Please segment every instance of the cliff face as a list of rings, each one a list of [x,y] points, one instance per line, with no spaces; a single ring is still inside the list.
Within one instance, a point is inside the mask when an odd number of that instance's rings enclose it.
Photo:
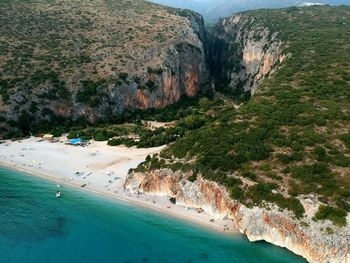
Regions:
[[[84,116],[93,121],[99,118],[103,119],[128,109],[160,108],[176,102],[182,95],[193,96],[198,94],[207,82],[207,72],[203,42],[205,34],[202,17],[196,13],[159,6],[142,0],[114,1],[94,0],[87,4],[83,1],[56,0],[31,2],[19,1],[0,3],[0,22],[3,26],[0,30],[0,115],[8,122],[17,121],[25,112],[25,117],[30,119],[31,124],[41,120],[47,120],[56,115],[75,119],[80,116]]]
[[[147,86],[141,87],[132,76],[128,77],[125,83],[111,83],[108,89],[105,103],[101,104],[97,112],[103,117],[104,110],[113,105],[117,112],[121,112],[125,109],[133,109],[162,108],[177,102],[183,96],[187,96],[192,97],[197,95],[201,90],[205,84],[207,76],[203,44],[194,32],[192,38],[194,45],[187,43],[179,43],[166,49],[161,48],[157,51],[153,50],[145,59],[153,61],[160,60],[161,66],[158,66],[157,72],[153,72],[149,71],[140,77],[142,82]]]
[[[255,241],[264,240],[275,245],[287,248],[295,253],[304,257],[311,262],[342,262],[346,263],[350,262],[350,232],[349,228],[336,229],[330,234],[324,229],[333,225],[329,222],[316,222],[312,221],[313,214],[311,211],[316,210],[311,208],[317,206],[316,200],[310,205],[305,203],[310,202],[310,197],[301,200],[305,205],[307,217],[300,221],[294,218],[290,212],[282,211],[273,206],[259,207],[248,208],[236,201],[230,199],[224,187],[220,186],[216,183],[207,181],[201,178],[197,178],[195,182],[190,182],[185,179],[187,175],[180,172],[173,172],[168,169],[163,169],[150,172],[142,173],[132,172],[124,184],[125,188],[133,192],[142,192],[147,194],[160,195],[170,197],[175,197],[178,205],[202,209],[216,218],[228,218],[232,219],[236,226],[242,234],[246,235],[250,241]]]
[[[199,14],[186,10],[167,8],[166,11],[175,16],[180,20],[184,20],[185,23],[183,27],[178,27],[177,39],[167,47],[161,46],[154,46],[147,52],[143,56],[141,60],[148,64],[157,65],[152,67],[148,66],[146,74],[141,73],[141,83],[144,83],[145,87],[140,87],[140,83],[136,82],[133,76],[128,77],[126,82],[122,86],[113,84],[108,97],[113,101],[118,101],[116,107],[121,111],[125,108],[135,108],[139,109],[156,108],[163,108],[178,101],[182,95],[191,97],[196,96],[199,92],[204,90],[209,77],[205,60],[205,53],[204,46],[205,32],[203,19]],[[153,83],[155,87],[150,87]]]
[[[211,108],[202,114],[213,118],[198,129],[187,131],[183,137],[172,144],[158,156],[152,157],[137,169],[143,173],[132,172],[124,185],[129,190],[177,198],[177,204],[202,209],[216,217],[227,217],[233,220],[237,228],[252,241],[263,240],[288,249],[312,262],[350,262],[349,173],[349,123],[346,115],[349,111],[349,80],[348,29],[347,31],[349,9],[328,7],[312,7],[277,10],[261,10],[244,13],[222,20],[210,33],[208,42],[211,73],[215,76],[216,87],[231,93],[246,91],[255,92],[261,86],[265,86],[251,100],[237,110],[231,105],[225,105],[220,108]],[[222,186],[189,173],[174,172],[167,167],[195,172],[226,186],[230,196]],[[339,68],[331,68],[335,63],[342,68],[343,76],[337,75]],[[325,107],[327,103],[340,106],[338,110]],[[328,22],[320,24],[323,19]]]
[[[278,37],[278,32],[272,32],[267,28],[259,24],[259,21],[255,21],[255,17],[242,14],[240,14],[221,20],[211,32],[209,39],[209,55],[211,58],[210,66],[216,82],[216,86],[229,92],[234,92],[235,90],[250,91],[253,95],[263,79],[273,72],[277,65],[285,60],[286,56],[282,54],[284,44]]]

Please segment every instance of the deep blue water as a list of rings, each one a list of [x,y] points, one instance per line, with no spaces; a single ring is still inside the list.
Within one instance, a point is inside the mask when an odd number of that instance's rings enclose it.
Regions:
[[[63,188],[64,198],[58,199],[54,196],[57,189],[55,184],[32,176],[0,168],[0,262],[96,262],[205,262],[257,262],[261,263],[288,262],[296,263],[305,261],[284,249],[273,246],[263,242],[251,243],[242,236],[235,236],[225,235],[199,227],[193,224],[169,217],[159,213],[97,196],[75,189]]]

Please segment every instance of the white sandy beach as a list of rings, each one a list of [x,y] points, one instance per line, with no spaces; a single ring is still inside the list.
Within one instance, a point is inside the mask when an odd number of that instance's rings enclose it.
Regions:
[[[145,149],[129,148],[122,146],[112,147],[108,146],[106,142],[94,142],[85,147],[66,145],[66,138],[61,138],[60,142],[52,143],[48,141],[43,141],[38,138],[33,137],[20,141],[10,141],[0,144],[0,164],[15,169],[24,171],[58,183],[63,186],[62,191],[64,195],[64,186],[68,185],[103,195],[154,209],[182,219],[188,220],[219,231],[223,231],[233,233],[237,232],[231,220],[227,220],[215,219],[215,223],[210,221],[214,218],[205,212],[199,213],[194,209],[190,209],[171,204],[168,198],[156,196],[140,194],[132,194],[123,189],[123,184],[130,168],[134,168],[143,161],[148,154],[152,155],[161,151],[163,147]],[[55,192],[52,197],[55,198]]]

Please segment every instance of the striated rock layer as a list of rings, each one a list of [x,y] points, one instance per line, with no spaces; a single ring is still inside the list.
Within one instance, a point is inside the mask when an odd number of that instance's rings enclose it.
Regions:
[[[283,48],[285,44],[278,38],[278,33],[269,31],[271,30],[263,26],[258,23],[253,16],[239,14],[228,18],[222,19],[211,32],[209,39],[209,55],[211,59],[211,70],[215,78],[217,86],[220,90],[221,86],[229,92],[241,89],[245,91],[249,91],[254,94],[262,80],[274,71],[277,65],[281,63],[286,59],[286,55],[282,54]]]
[[[196,208],[200,208],[217,218],[230,218],[241,233],[247,236],[250,241],[255,241],[264,240],[275,245],[286,248],[295,253],[304,257],[310,262],[315,262],[350,263],[350,232],[349,227],[334,229],[334,233],[330,234],[322,229],[332,224],[329,222],[315,222],[311,219],[313,215],[308,214],[302,221],[293,218],[291,212],[281,211],[277,207],[269,206],[265,208],[259,207],[248,208],[236,201],[230,199],[225,188],[214,182],[210,182],[199,177],[196,181],[190,182],[184,178],[184,174],[180,172],[174,172],[168,169],[163,169],[144,173],[133,172],[126,180],[124,187],[132,192],[139,192],[176,198],[176,204],[183,206]]]

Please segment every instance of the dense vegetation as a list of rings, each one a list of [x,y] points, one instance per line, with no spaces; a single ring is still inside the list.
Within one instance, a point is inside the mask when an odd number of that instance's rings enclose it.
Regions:
[[[163,70],[169,70],[164,65],[168,53],[175,52],[175,44],[195,44],[196,39],[186,37],[189,29],[187,18],[170,9],[141,0],[91,0],[88,5],[85,1],[51,0],[0,0],[0,118],[0,139],[4,133],[7,137],[22,136],[33,132],[48,124],[62,124],[62,116],[71,117],[80,125],[81,121],[76,118],[84,115],[92,120],[103,117],[106,122],[120,122],[120,116],[115,116],[126,108],[144,108],[136,98],[135,91],[142,90],[143,98],[148,96],[160,87]],[[70,120],[67,126],[73,125]]]
[[[91,122],[87,119],[82,117],[74,121],[70,118],[65,118],[57,116],[51,111],[45,108],[43,112],[49,119],[41,122],[29,129],[30,121],[30,116],[25,111],[21,115],[21,127],[22,131],[31,131],[33,135],[39,136],[48,133],[58,137],[65,133],[68,133],[68,138],[80,138],[84,140],[108,141],[108,145],[115,146],[123,144],[129,147],[134,146],[145,148],[151,147],[155,147],[171,143],[184,135],[186,131],[194,129],[204,125],[206,118],[202,116],[202,110],[224,104],[221,100],[217,99],[211,101],[205,97],[184,97],[178,102],[163,109],[157,109],[153,108],[145,110],[140,110],[126,111],[121,114],[112,116],[108,123],[104,120]],[[11,132],[6,134],[6,139],[22,138],[25,134]],[[88,82],[83,84],[88,88],[93,88],[97,86],[97,83]],[[157,122],[161,127],[151,127],[151,122]],[[85,97],[92,101],[94,97],[90,96]],[[12,124],[17,126],[17,121]],[[99,96],[95,99],[101,99]],[[33,103],[33,107],[37,106]]]
[[[338,225],[344,225],[344,218],[350,210],[350,150],[349,143],[350,133],[350,43],[350,7],[309,7],[307,8],[290,8],[279,10],[261,10],[244,13],[245,16],[253,16],[255,22],[267,27],[273,32],[279,32],[280,39],[287,43],[284,53],[291,55],[275,74],[266,79],[255,96],[238,110],[227,104],[214,108],[204,109],[205,123],[187,132],[184,136],[161,153],[160,157],[155,157],[150,168],[167,167],[193,172],[190,180],[195,180],[197,173],[201,173],[206,179],[217,181],[225,185],[233,198],[240,200],[248,205],[270,202],[275,203],[282,208],[292,210],[298,218],[305,212],[297,197],[301,195],[317,194],[320,201],[333,208],[324,209],[322,205],[314,219],[329,219]],[[243,183],[243,179],[252,183]]]
[[[70,138],[77,137],[106,141],[112,146],[123,144],[128,146],[149,147],[172,143],[160,155],[147,158],[146,162],[138,167],[140,171],[165,167],[191,173],[189,180],[195,181],[199,175],[224,185],[232,197],[249,206],[273,203],[284,209],[291,210],[299,219],[304,215],[304,209],[298,198],[302,195],[316,195],[323,204],[315,215],[314,220],[330,219],[338,226],[346,224],[345,217],[350,210],[350,29],[350,7],[327,7],[290,8],[278,10],[260,10],[247,12],[242,15],[252,17],[254,22],[269,28],[271,32],[278,32],[278,37],[286,43],[284,52],[289,57],[275,73],[265,80],[256,94],[248,101],[249,97],[238,90],[235,95],[241,101],[247,101],[238,110],[230,99],[206,98],[186,99],[166,109],[128,112],[118,115],[112,113],[107,117],[108,124],[98,120],[91,124],[85,117],[74,120],[58,117],[48,108],[39,108],[37,101],[25,102],[29,110],[22,109],[21,104],[17,107],[19,123],[0,116],[0,120],[15,128],[18,124],[24,133],[52,132],[56,136],[68,131]],[[30,70],[31,61],[25,59],[32,56],[21,53],[35,50],[27,46],[19,47],[16,41],[10,44],[0,38],[0,56],[15,53],[3,60],[1,70],[11,77],[0,79],[0,91],[2,100],[6,102],[15,83],[22,83],[21,74],[15,76],[9,71],[18,72]],[[32,83],[51,88],[39,96],[43,99],[66,98],[70,91],[66,82],[54,68],[45,68],[38,73],[30,74],[29,91]],[[100,104],[105,99],[103,89],[106,82],[92,74],[88,79],[80,80],[76,98],[77,102],[92,106]],[[132,58],[119,58],[117,54],[113,63],[119,63],[115,81],[125,82],[132,80],[123,69],[128,65],[132,65]],[[53,61],[58,57],[63,59],[57,63],[67,63],[63,50],[70,50],[68,46],[49,41],[41,41],[43,45],[58,45],[51,49],[60,52],[57,56],[52,54],[41,55],[42,59]],[[175,126],[150,129],[143,124],[141,120],[155,120],[165,122],[176,120]],[[34,128],[30,127],[31,115],[37,111],[46,118]],[[149,67],[144,70],[149,74],[161,74],[162,68]],[[147,81],[142,88],[153,91],[154,83]],[[86,23],[85,27],[90,27],[89,18],[71,22]],[[92,59],[81,53],[79,59],[88,63]],[[154,25],[161,17],[153,16],[149,24]],[[79,39],[78,44],[90,43],[88,39]],[[41,39],[40,32],[30,32],[37,38]],[[32,17],[30,16],[17,24],[21,25]],[[132,78],[135,83],[141,82],[136,76]],[[125,34],[126,39],[134,39],[131,35]],[[40,65],[47,65],[49,61],[42,61]],[[104,72],[102,68],[96,67],[98,71]],[[135,32],[126,28],[126,32]],[[9,132],[8,137],[15,136]],[[43,20],[52,21],[48,17]],[[9,2],[2,0],[1,4]]]

